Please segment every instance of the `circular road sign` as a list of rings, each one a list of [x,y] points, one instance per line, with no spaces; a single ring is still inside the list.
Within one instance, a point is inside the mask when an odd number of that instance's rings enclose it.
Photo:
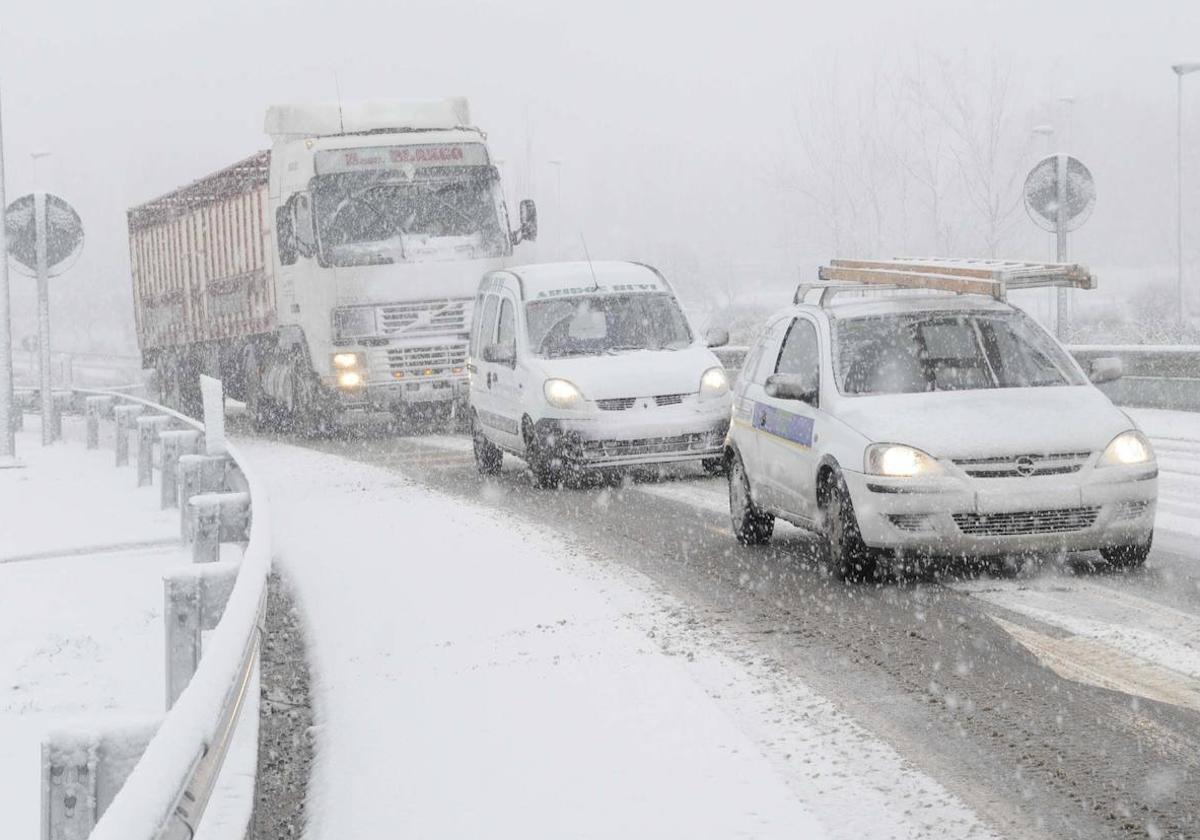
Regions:
[[[1089,170],[1080,160],[1068,155],[1051,155],[1042,160],[1032,168],[1026,179],[1024,187],[1024,201],[1028,214],[1037,225],[1051,232],[1057,231],[1058,216],[1060,157],[1065,164],[1060,170],[1065,172],[1064,209],[1064,223],[1067,231],[1075,231],[1085,223],[1094,208],[1096,196],[1095,183]]]
[[[46,255],[48,274],[52,276],[60,273],[70,267],[82,248],[84,236],[82,222],[76,211],[63,199],[55,195],[45,193],[45,207]],[[32,193],[20,197],[9,204],[5,211],[5,223],[7,232],[9,256],[30,275],[36,274],[36,240],[35,197]]]

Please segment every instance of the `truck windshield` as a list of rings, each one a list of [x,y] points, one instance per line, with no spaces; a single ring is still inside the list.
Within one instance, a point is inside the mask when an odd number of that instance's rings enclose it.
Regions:
[[[834,320],[835,349],[834,360],[838,387],[845,394],[894,394],[932,391],[1079,385],[1085,383],[1064,350],[1032,320],[1020,313],[920,313]]]
[[[589,295],[533,301],[526,305],[527,330],[530,347],[535,354],[549,358],[572,356],[594,356],[640,350],[680,349],[691,344],[692,335],[686,319],[675,298],[668,294],[640,293],[619,295]]]
[[[428,169],[418,170],[408,178],[403,170],[389,169],[322,174],[313,179],[312,189],[323,264],[341,266],[494,257],[508,254],[509,239],[501,223],[501,206],[493,170],[489,167],[450,167],[434,172]]]

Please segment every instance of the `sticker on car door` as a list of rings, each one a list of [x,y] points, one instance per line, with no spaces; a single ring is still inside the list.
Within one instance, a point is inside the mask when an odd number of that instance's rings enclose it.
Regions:
[[[812,443],[814,423],[813,418],[785,411],[760,402],[755,404],[752,423],[755,429],[806,447],[811,447]]]

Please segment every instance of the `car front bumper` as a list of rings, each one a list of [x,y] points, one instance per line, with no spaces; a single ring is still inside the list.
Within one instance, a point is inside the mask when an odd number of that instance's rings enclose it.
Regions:
[[[539,445],[568,465],[586,468],[601,468],[668,463],[713,458],[722,456],[730,419],[728,402],[714,399],[713,405],[696,404],[653,408],[643,412],[639,409],[577,418],[544,418],[533,424]]]
[[[849,472],[844,473],[864,542],[869,546],[927,555],[976,555],[1081,551],[1145,542],[1153,532],[1157,494],[1157,467],[1090,468],[1081,476],[983,479],[940,478],[935,480],[895,479]]]

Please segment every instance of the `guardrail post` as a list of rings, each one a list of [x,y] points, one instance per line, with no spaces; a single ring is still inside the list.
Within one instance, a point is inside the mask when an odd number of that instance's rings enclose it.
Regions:
[[[86,400],[85,407],[87,427],[87,435],[86,440],[88,449],[96,449],[99,445],[99,423],[102,413],[111,412],[112,398],[107,396],[88,396]]]
[[[196,454],[188,454],[180,456],[178,469],[179,475],[179,496],[181,511],[181,535],[187,540],[189,533],[190,499],[200,494],[221,492],[226,489],[226,474],[228,459],[224,456],[211,456]]]
[[[70,405],[71,396],[70,392],[52,392],[51,405],[51,412],[49,418],[51,439],[57,441],[62,439],[62,414]]]
[[[42,840],[78,840],[87,836],[111,803],[138,761],[157,729],[158,722],[154,721],[95,732],[51,731],[41,745]]]
[[[189,517],[185,539],[192,543],[193,551],[193,562],[200,563],[216,562],[219,558],[219,543],[224,542],[243,542],[247,540],[250,524],[250,498],[248,492],[232,493],[212,493],[193,496],[188,502]]]
[[[14,433],[24,430],[24,408],[21,401],[14,399],[12,406],[11,419],[11,428]]]
[[[137,482],[138,487],[151,485],[153,477],[153,461],[154,445],[157,441],[161,432],[165,430],[170,419],[167,415],[141,415],[136,420],[138,435],[138,449]]]
[[[115,462],[117,467],[129,465],[129,432],[133,426],[135,420],[142,412],[142,405],[122,405],[114,407],[114,413],[116,429],[115,454]]]
[[[166,668],[166,709],[171,708],[190,681],[201,658],[201,633],[215,628],[221,617],[237,577],[240,564],[231,562],[212,564],[174,572],[164,578],[164,605]]]
[[[182,456],[197,453],[200,444],[201,434],[198,430],[172,430],[158,432],[162,450],[161,477],[161,509],[176,508],[179,504],[179,461]]]

